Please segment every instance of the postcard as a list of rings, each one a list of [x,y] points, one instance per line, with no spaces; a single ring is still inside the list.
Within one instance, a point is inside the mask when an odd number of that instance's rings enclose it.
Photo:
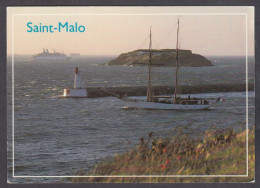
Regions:
[[[254,37],[254,7],[246,6],[235,7],[229,6],[116,6],[84,6],[7,7],[7,48],[8,104],[7,183],[140,183],[255,182],[255,97],[254,84],[255,80]]]

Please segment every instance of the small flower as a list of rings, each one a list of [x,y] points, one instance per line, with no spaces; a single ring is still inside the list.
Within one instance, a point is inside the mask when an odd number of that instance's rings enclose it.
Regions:
[[[166,164],[169,164],[171,162],[168,160],[166,160]]]
[[[181,156],[177,156],[177,160],[180,160],[181,158]]]
[[[167,151],[167,149],[165,147],[163,150],[163,153],[166,153]]]
[[[196,149],[196,153],[199,153],[200,151],[200,149]]]
[[[161,165],[161,168],[164,169],[166,168],[166,165]]]

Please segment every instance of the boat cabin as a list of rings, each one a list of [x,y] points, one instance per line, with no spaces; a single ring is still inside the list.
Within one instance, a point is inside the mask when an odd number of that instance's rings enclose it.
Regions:
[[[151,103],[152,102],[162,103],[171,104],[175,104],[192,105],[208,105],[209,103],[206,99],[193,97],[194,98],[187,97],[189,98],[185,98],[177,97],[175,101],[173,103],[173,97],[171,96],[154,96],[153,95]]]

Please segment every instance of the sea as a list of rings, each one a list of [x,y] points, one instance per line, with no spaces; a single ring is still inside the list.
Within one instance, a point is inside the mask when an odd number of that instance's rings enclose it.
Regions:
[[[84,87],[147,86],[147,66],[105,66],[107,62],[116,57],[112,56],[81,56],[68,62],[43,62],[39,63],[31,62],[29,55],[15,55],[13,60],[8,56],[7,68],[8,86],[7,98],[8,116],[8,136],[7,141],[8,151],[7,159],[8,163],[7,174],[9,183],[35,183],[68,182],[67,176],[77,176],[78,172],[82,171],[86,174],[91,171],[95,164],[107,158],[124,152],[137,145],[141,137],[147,140],[149,132],[153,132],[153,138],[174,136],[180,130],[182,134],[194,137],[203,137],[203,133],[210,129],[233,129],[238,130],[246,128],[247,120],[249,128],[254,126],[255,108],[255,91],[243,92],[209,93],[191,94],[191,97],[224,98],[225,102],[219,104],[208,110],[194,111],[148,110],[135,109],[135,110],[123,109],[124,101],[114,97],[90,98],[61,98],[64,89],[73,87],[74,71],[75,66],[79,67]],[[200,85],[246,83],[246,70],[248,70],[248,83],[254,83],[255,77],[255,65],[254,58],[249,58],[247,65],[245,57],[213,57],[206,57],[211,60],[214,66],[202,67],[181,67],[179,73],[180,85]],[[152,67],[152,84],[167,86],[174,84],[175,67]],[[131,98],[144,99],[144,95]],[[14,99],[12,102],[12,91],[14,91]]]

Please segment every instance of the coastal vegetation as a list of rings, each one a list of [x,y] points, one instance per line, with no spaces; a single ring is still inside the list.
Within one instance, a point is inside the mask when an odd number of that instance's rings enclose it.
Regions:
[[[135,147],[124,153],[115,155],[114,157],[104,159],[101,163],[96,164],[91,171],[87,173],[79,171],[77,175],[100,176],[115,176],[119,175],[124,176],[134,176],[132,177],[81,177],[71,178],[70,181],[75,182],[145,182],[149,183],[156,182],[249,182],[254,181],[255,157],[255,139],[254,128],[248,130],[248,158],[247,155],[246,143],[247,137],[246,130],[235,131],[232,129],[226,129],[222,130],[218,129],[210,130],[205,133],[203,138],[190,138],[189,136],[181,134],[181,131],[177,134],[171,137],[165,138],[158,138],[154,137],[152,132],[145,138],[140,138],[139,144]],[[155,176],[153,177],[136,177],[139,175]],[[216,175],[230,175],[232,176],[221,177]],[[158,176],[170,176],[175,174],[175,177],[162,177]],[[193,176],[191,175],[203,175],[204,177]],[[248,161],[248,177],[247,174],[247,159]],[[185,177],[176,177],[181,175]],[[235,175],[243,175],[241,176],[233,176]]]

